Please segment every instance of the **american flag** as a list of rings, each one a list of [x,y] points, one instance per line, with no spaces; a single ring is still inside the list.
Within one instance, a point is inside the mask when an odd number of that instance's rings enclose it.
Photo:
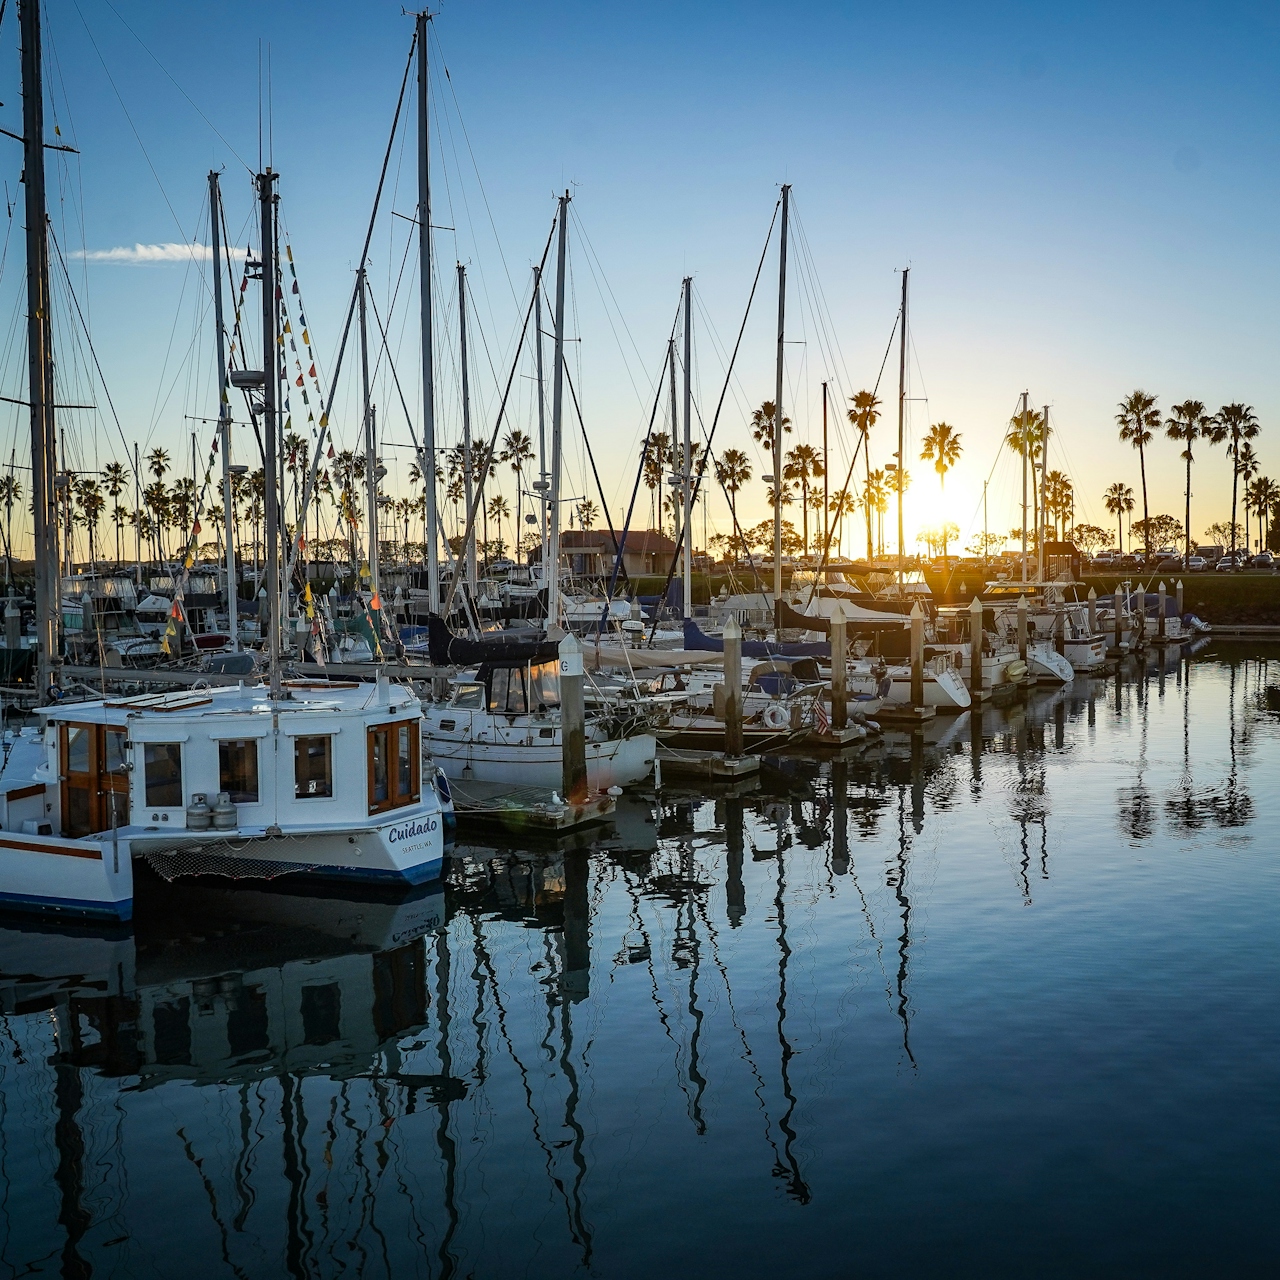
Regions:
[[[819,698],[815,701],[814,718],[815,728],[820,735],[827,735],[830,731],[830,718],[823,700]]]

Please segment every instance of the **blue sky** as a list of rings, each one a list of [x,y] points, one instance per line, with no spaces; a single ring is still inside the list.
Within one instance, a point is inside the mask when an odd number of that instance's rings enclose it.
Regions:
[[[451,80],[440,77],[436,220],[441,293],[452,290],[455,258],[468,262],[485,356],[477,373],[477,420],[490,424],[530,266],[542,248],[557,189],[574,190],[574,367],[611,507],[622,508],[683,274],[695,277],[697,399],[709,420],[723,375],[707,326],[727,345],[736,329],[781,182],[792,183],[799,222],[789,303],[788,406],[799,439],[821,440],[819,386],[826,377],[844,394],[874,382],[897,305],[898,267],[912,266],[912,438],[944,418],[962,433],[966,452],[942,495],[926,463],[914,463],[908,526],[945,516],[970,531],[988,474],[992,527],[1014,524],[1015,469],[997,446],[1020,391],[1052,406],[1060,441],[1051,460],[1074,478],[1081,518],[1106,523],[1099,495],[1113,479],[1138,487],[1137,456],[1115,440],[1115,401],[1139,385],[1169,404],[1185,398],[1252,403],[1261,418],[1263,470],[1280,476],[1280,396],[1276,392],[1277,10],[1258,6],[857,5],[482,3],[451,0],[433,24]],[[270,48],[272,150],[317,350],[331,363],[412,29],[397,4],[172,4],[47,0],[52,117],[81,156],[58,159],[56,222],[70,251],[208,238],[201,211],[208,168],[223,167],[229,221],[238,229],[250,214],[248,169],[257,164],[259,41]],[[190,451],[187,416],[212,415],[211,346],[199,282],[186,264],[74,266],[126,439]],[[743,424],[747,407],[771,396],[776,267],[771,253],[715,444],[753,449]],[[1205,450],[1196,474],[1193,532],[1226,515],[1230,484],[1221,452]],[[1172,443],[1156,442],[1148,467],[1152,511],[1182,512],[1182,464]],[[122,450],[113,423],[81,417],[68,442],[75,464],[91,469]],[[0,125],[21,129],[13,11],[0,30]],[[373,245],[371,276],[386,308],[409,224],[383,223]],[[403,287],[391,325],[404,390],[416,400],[416,325]],[[8,326],[20,307],[21,238],[14,239],[0,292]],[[391,207],[413,210],[412,140],[393,166]],[[10,338],[0,364],[8,395],[22,395],[21,353]],[[377,390],[391,437],[408,440],[385,373]],[[457,433],[456,372],[443,370],[442,429]],[[351,392],[339,391],[339,440],[355,443]],[[893,449],[891,413],[875,431],[873,466]],[[743,520],[765,516],[761,484],[743,495]],[[570,490],[585,483],[577,442],[569,444]],[[14,193],[21,159],[14,143],[4,177]],[[449,312],[442,327],[448,365],[456,341]],[[892,406],[896,365],[891,359],[881,391]],[[824,308],[839,351],[820,335]],[[527,394],[514,416],[529,427]]]

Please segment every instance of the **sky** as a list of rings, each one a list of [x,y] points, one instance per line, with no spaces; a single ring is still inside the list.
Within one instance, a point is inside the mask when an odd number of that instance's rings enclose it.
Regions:
[[[796,441],[822,444],[822,382],[829,382],[831,486],[843,480],[850,456],[845,397],[876,383],[910,266],[907,541],[921,525],[954,520],[965,539],[981,529],[984,480],[990,529],[1005,532],[1018,522],[1018,466],[1000,441],[1021,393],[1052,410],[1051,463],[1073,479],[1079,520],[1108,526],[1101,492],[1115,480],[1132,485],[1142,515],[1138,455],[1116,438],[1116,402],[1142,387],[1165,409],[1184,398],[1251,404],[1260,418],[1262,472],[1280,477],[1280,393],[1276,387],[1279,10],[1250,5],[647,4],[445,0],[433,23],[438,407],[444,444],[460,434],[455,262],[466,263],[471,289],[473,430],[491,432],[559,191],[571,191],[568,361],[611,515],[623,523],[684,276],[694,279],[694,392],[702,434],[724,393],[713,448],[743,447],[757,475],[738,500],[743,525],[768,515],[760,475],[771,469],[745,426],[752,407],[773,396],[778,274],[775,230],[727,389],[724,352],[734,343],[783,182],[793,191],[784,404]],[[174,3],[45,0],[48,130],[79,153],[50,153],[51,214],[119,426],[65,296],[61,304],[59,394],[99,408],[65,415],[68,464],[90,472],[138,445],[205,457],[216,402],[207,264],[142,246],[207,243],[207,171],[220,168],[231,235],[246,244],[261,122],[322,376],[332,368],[413,30],[398,3]],[[408,492],[409,434],[400,394],[420,426],[415,253],[405,254],[415,205],[413,118],[397,137],[368,269],[396,371],[375,351],[374,387],[393,492]],[[20,146],[12,142],[2,171],[11,210],[0,287],[0,395],[25,394]],[[1202,446],[1193,472],[1193,535],[1229,515],[1231,479],[1223,450]],[[1158,437],[1146,458],[1150,512],[1182,515],[1185,470],[1176,444]],[[21,133],[16,16],[11,5],[0,24],[0,127]],[[941,420],[960,431],[964,454],[943,485],[917,454],[924,431]],[[871,465],[882,466],[896,446],[897,349],[879,382],[886,413],[871,435]],[[358,444],[358,389],[351,360],[336,391],[334,424],[339,446]],[[566,493],[595,495],[576,421],[566,428]],[[530,358],[518,361],[508,424],[535,431]],[[17,407],[3,406],[0,441],[22,466],[28,438]],[[707,528],[728,528],[725,500],[711,495]],[[632,525],[650,524],[649,493],[642,488]],[[235,454],[251,462],[252,436],[239,428]],[[664,394],[655,429],[669,429]]]

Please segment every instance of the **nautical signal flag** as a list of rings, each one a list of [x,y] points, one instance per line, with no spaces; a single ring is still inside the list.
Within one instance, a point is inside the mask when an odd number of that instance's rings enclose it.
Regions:
[[[313,362],[310,366],[307,377],[308,376],[314,379],[317,377],[316,370]]]
[[[372,596],[370,602],[370,608],[376,611],[380,611],[382,606],[379,593],[375,591]]]
[[[193,523],[192,532],[193,537],[200,534],[202,530],[202,526],[197,518]]]
[[[295,385],[299,387],[304,387],[304,379],[302,374],[299,374],[295,381]]]

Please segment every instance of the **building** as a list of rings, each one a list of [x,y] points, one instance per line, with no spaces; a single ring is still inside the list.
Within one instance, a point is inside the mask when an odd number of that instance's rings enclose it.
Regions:
[[[677,543],[657,530],[630,530],[624,535],[605,530],[563,530],[560,535],[561,563],[575,574],[586,577],[604,577],[612,573],[616,554],[615,542],[622,543],[623,563],[627,575],[635,577],[667,574]],[[535,549],[530,558],[537,562],[539,554]]]

